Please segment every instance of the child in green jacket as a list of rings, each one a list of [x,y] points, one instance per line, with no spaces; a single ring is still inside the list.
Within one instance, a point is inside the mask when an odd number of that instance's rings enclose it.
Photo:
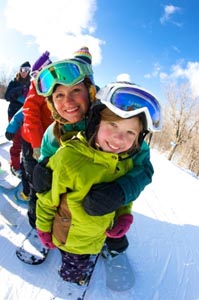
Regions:
[[[95,86],[91,64],[91,56],[86,47],[79,52],[76,53],[75,58],[54,63],[42,71],[37,78],[37,90],[38,94],[45,96],[55,121],[49,126],[44,135],[42,141],[40,162],[35,169],[35,178],[37,182],[35,189],[39,192],[50,190],[52,178],[50,169],[44,167],[46,164],[46,160],[54,154],[60,146],[61,139],[69,139],[74,133],[85,129],[86,127],[91,103],[95,102]],[[104,215],[115,210],[119,207],[137,199],[146,186],[151,183],[154,171],[150,159],[150,150],[145,140],[141,145],[140,149],[132,157],[134,167],[126,174],[111,182],[104,182],[100,184],[93,185],[86,196],[87,201],[90,205],[89,214],[94,215]],[[128,241],[125,235],[121,238],[116,240],[108,237],[106,241],[109,251],[114,251],[121,252],[128,248]],[[53,101],[52,96],[53,90],[56,84],[61,84],[68,87],[67,93],[65,93],[65,105],[59,105],[60,101]],[[34,219],[36,203],[32,203],[30,206]],[[98,205],[100,202],[100,210]]]
[[[119,239],[125,235],[133,221],[131,210],[132,203],[121,206],[116,210],[103,215],[93,215],[92,202],[86,196],[93,185],[112,182],[133,169],[133,163],[132,156],[139,150],[144,138],[149,131],[159,130],[160,122],[160,107],[158,101],[149,93],[138,86],[127,83],[113,83],[98,92],[97,96],[100,100],[93,104],[85,131],[80,132],[73,139],[63,142],[63,146],[50,158],[47,167],[53,171],[52,190],[38,195],[37,206],[37,218],[36,225],[39,237],[44,246],[51,248],[56,247],[60,249],[62,257],[62,263],[59,274],[64,280],[77,283],[82,282],[88,276],[92,268],[92,261],[89,255],[97,255],[101,250],[106,238]],[[52,92],[53,103],[64,107],[65,96],[68,90],[67,86],[57,84]],[[100,209],[100,200],[97,207]]]

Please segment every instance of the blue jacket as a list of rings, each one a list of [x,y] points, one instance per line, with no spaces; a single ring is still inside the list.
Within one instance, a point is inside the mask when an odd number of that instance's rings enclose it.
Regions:
[[[6,129],[6,132],[15,133],[17,132],[20,127],[21,127],[23,123],[24,117],[22,110],[22,108],[18,110],[12,118],[9,123]]]
[[[20,81],[15,78],[14,80],[10,81],[4,96],[7,101],[10,102],[8,108],[8,115],[10,119],[22,106],[24,102],[29,88],[30,82],[29,76],[27,79],[21,79]]]

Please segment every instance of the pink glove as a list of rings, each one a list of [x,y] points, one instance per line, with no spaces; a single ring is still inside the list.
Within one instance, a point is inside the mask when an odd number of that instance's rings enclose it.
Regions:
[[[106,235],[111,238],[120,238],[125,235],[128,230],[129,230],[130,226],[133,222],[133,215],[129,214],[126,214],[119,216],[117,220],[112,229],[108,230],[107,229]]]
[[[39,231],[41,230],[37,229],[37,232],[40,240],[42,244],[46,247],[50,249],[56,248],[57,247],[53,244],[52,239],[51,233],[47,232]]]

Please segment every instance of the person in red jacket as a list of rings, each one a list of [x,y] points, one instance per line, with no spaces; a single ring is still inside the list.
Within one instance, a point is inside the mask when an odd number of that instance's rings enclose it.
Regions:
[[[30,189],[29,198],[35,198],[36,194],[33,188],[32,181],[32,176],[34,167],[37,163],[37,160],[40,154],[40,147],[43,135],[48,126],[52,123],[53,120],[51,116],[51,112],[48,107],[46,102],[45,97],[38,95],[35,88],[35,84],[33,79],[30,86],[29,91],[26,98],[22,109],[23,111],[24,119],[23,124],[21,129],[22,139],[23,137],[22,146],[22,154],[23,164],[25,171],[27,180],[29,184]],[[51,63],[49,56],[49,52],[47,51],[41,55],[32,67],[32,71],[31,74],[34,78],[41,69],[45,66]],[[21,192],[20,197],[23,199],[28,196]]]

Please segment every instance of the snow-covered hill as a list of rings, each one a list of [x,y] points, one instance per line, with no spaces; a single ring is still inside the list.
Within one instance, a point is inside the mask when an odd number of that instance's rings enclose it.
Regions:
[[[139,198],[134,203],[134,222],[128,234],[130,244],[127,253],[134,270],[136,281],[133,289],[127,292],[113,292],[105,288],[105,274],[103,260],[99,259],[88,290],[85,300],[113,300],[117,299],[124,300],[199,300],[199,287],[198,283],[199,273],[199,252],[198,248],[199,242],[199,212],[198,208],[199,182],[198,180],[166,160],[164,156],[152,149],[151,154],[155,172],[152,184],[146,188]],[[6,191],[0,188],[0,213],[9,221],[14,223],[18,226],[10,226],[0,217],[0,300],[49,300],[56,293],[59,282],[58,270],[60,262],[60,253],[56,250],[51,250],[46,260],[42,265],[34,266],[27,265],[18,260],[15,254],[16,247],[19,245],[30,228],[26,216],[27,206],[18,204],[14,200],[13,191]],[[9,172],[9,151],[10,143],[0,145],[0,160],[4,168]],[[6,112],[7,103],[1,99],[0,117],[2,133],[7,123]],[[68,296],[67,300],[73,299]]]

